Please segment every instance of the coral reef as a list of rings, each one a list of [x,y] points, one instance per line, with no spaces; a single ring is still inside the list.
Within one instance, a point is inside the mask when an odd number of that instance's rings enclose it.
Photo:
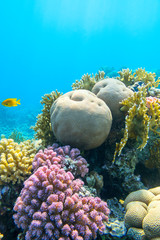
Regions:
[[[72,84],[72,88],[73,90],[84,89],[88,90],[92,91],[91,90],[95,84],[97,82],[103,79],[104,79],[105,72],[103,71],[98,71],[98,75],[96,72],[95,77],[93,73],[92,76],[87,73],[88,74],[84,74],[80,80],[81,81],[76,80],[75,83]]]
[[[108,78],[100,81],[96,83],[92,89],[92,92],[97,95],[96,96],[104,101],[111,111],[113,118],[113,120],[117,121],[121,118],[125,116],[123,114],[120,110],[121,105],[120,104],[121,101],[133,95],[133,91],[130,89],[126,87],[124,83],[116,79],[112,78]]]
[[[131,86],[131,84],[133,89],[134,87],[133,85],[138,82],[143,82],[141,83],[148,84],[148,83],[152,84],[154,83],[156,78],[156,74],[154,73],[149,72],[149,74],[145,69],[139,68],[133,72],[133,75],[132,73],[132,69],[131,71],[128,67],[127,69],[121,69],[123,70],[118,72],[120,76],[121,77],[117,77],[117,79],[121,80],[126,86]]]
[[[22,142],[26,140],[23,136],[23,134],[15,129],[14,130],[9,137],[9,139],[13,139],[14,141],[18,143]]]
[[[126,144],[128,139],[128,138],[135,139],[139,144],[138,148],[141,150],[145,147],[148,141],[149,137],[149,132],[151,131],[158,135],[159,135],[159,133],[157,129],[160,127],[160,108],[159,99],[152,101],[150,101],[147,97],[147,90],[150,86],[155,85],[153,86],[158,86],[159,82],[159,80],[153,82],[153,80],[151,77],[151,84],[149,80],[145,80],[149,82],[145,85],[140,86],[142,87],[138,87],[138,92],[134,92],[133,96],[130,97],[126,99],[121,102],[122,106],[123,105],[120,110],[126,112],[125,123],[124,136],[119,143],[116,144],[116,148],[113,161],[115,161],[116,154],[120,155],[122,150]]]
[[[42,145],[45,147],[52,144],[56,140],[54,135],[53,134],[51,127],[50,118],[50,110],[51,106],[56,99],[62,95],[61,93],[56,90],[57,91],[54,91],[49,94],[45,94],[42,98],[41,103],[43,106],[42,113],[37,116],[37,121],[34,127],[31,128],[36,132],[35,137],[37,139],[41,139],[42,141]]]
[[[51,114],[51,123],[53,132],[59,142],[76,147],[83,150],[87,150],[95,148],[101,145],[106,139],[110,131],[112,123],[112,116],[110,110],[104,102],[104,101],[99,98],[93,93],[87,90],[81,90],[77,90],[69,92],[60,97],[52,104],[50,112]]]
[[[60,239],[58,240],[66,239],[83,240],[92,239],[96,239],[98,231],[102,234],[105,228],[103,221],[108,221],[109,210],[106,203],[97,197],[79,197],[78,193],[83,183],[80,179],[75,180],[72,174],[58,167],[58,165],[53,165],[49,168],[46,166],[41,167],[25,181],[22,191],[15,204],[14,210],[18,213],[14,214],[14,219],[17,226],[23,229],[26,233],[25,238],[26,240],[37,239]]]
[[[47,165],[49,167],[54,164],[56,164],[64,169],[64,170],[72,172],[72,173],[75,177],[79,176],[84,177],[88,172],[88,166],[87,162],[80,154],[80,153],[79,149],[73,148],[72,149],[69,145],[67,146],[59,147],[58,144],[53,144],[53,145],[43,150],[40,150],[35,156],[32,165],[35,172],[39,167]]]
[[[98,174],[97,172],[93,171],[92,170],[86,178],[87,186],[90,188],[95,188],[98,195],[100,195],[100,193],[104,185],[103,178],[103,176]]]
[[[144,189],[133,192],[128,195],[124,202],[124,205],[126,209],[125,220],[125,224],[128,230],[127,235],[133,239],[137,240],[138,239],[142,240],[145,237],[149,239],[151,239],[160,238],[160,220],[159,216],[160,206],[160,187],[156,187],[156,188],[145,190]]]
[[[33,159],[35,154],[37,150],[34,143],[29,140],[26,141],[19,144],[15,142],[11,139],[1,139],[0,144],[0,184],[9,183],[11,182],[12,184],[19,183],[25,180],[27,176],[31,174],[32,164]]]

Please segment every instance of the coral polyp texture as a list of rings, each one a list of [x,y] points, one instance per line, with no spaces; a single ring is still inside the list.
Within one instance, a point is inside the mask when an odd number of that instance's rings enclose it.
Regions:
[[[61,167],[65,169],[67,171],[71,171],[74,176],[79,176],[84,177],[88,172],[88,166],[87,162],[80,154],[80,150],[76,148],[71,148],[68,144],[67,146],[59,147],[58,144],[53,144],[53,145],[43,150],[39,150],[39,151],[35,156],[33,162],[33,167],[34,171],[38,169],[40,167],[46,165],[49,167],[54,164],[56,164]]]
[[[104,221],[108,221],[109,210],[106,203],[97,197],[80,197],[78,193],[83,184],[83,182],[79,179],[74,180],[74,177],[71,172],[67,172],[57,165],[53,165],[49,168],[46,166],[41,167],[25,181],[22,191],[15,204],[14,209],[17,212],[14,216],[14,220],[17,226],[25,231],[25,239],[28,240],[40,239],[47,240],[83,240],[96,239],[98,232],[102,234],[105,228]]]
[[[87,90],[79,90],[71,91],[61,96],[52,104],[50,112],[51,114],[51,124],[53,132],[59,142],[66,145],[70,145],[77,148],[85,150],[89,150],[97,147],[101,145],[107,138],[111,128],[112,122],[112,116],[111,112],[109,108],[104,101],[99,98],[93,93]]]
[[[160,187],[156,187],[148,190],[143,189],[130,193],[125,200],[124,203],[126,209],[125,220],[125,224],[128,230],[127,235],[133,239],[137,240],[138,239],[150,239],[160,239],[160,218],[159,214],[160,210]]]
[[[25,180],[27,176],[31,174],[32,164],[33,159],[35,154],[37,150],[34,144],[34,143],[29,140],[26,141],[19,144],[15,142],[11,139],[7,139],[3,138],[5,139],[1,139],[0,144],[0,184],[6,183],[10,183],[11,182],[12,184],[19,183]]]

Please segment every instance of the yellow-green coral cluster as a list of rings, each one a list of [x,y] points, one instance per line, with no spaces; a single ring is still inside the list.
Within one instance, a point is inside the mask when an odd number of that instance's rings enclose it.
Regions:
[[[43,105],[43,109],[41,114],[38,115],[36,124],[35,125],[35,126],[31,128],[36,132],[35,137],[37,139],[41,139],[42,141],[42,145],[45,147],[52,144],[55,140],[55,138],[52,131],[51,127],[50,118],[50,109],[52,104],[58,97],[62,95],[61,93],[56,90],[57,91],[54,91],[49,94],[45,94],[43,98],[42,96],[41,104]]]
[[[25,180],[26,176],[31,174],[32,164],[32,162],[37,150],[34,143],[29,140],[26,141],[19,144],[13,141],[13,139],[7,139],[3,138],[0,142],[0,184],[9,183],[11,182],[12,184],[19,183]]]
[[[90,75],[92,74],[89,75],[88,73],[83,75],[81,79],[79,80],[81,81],[76,80],[75,83],[72,84],[72,88],[73,90],[84,89],[91,91],[91,90],[95,84],[97,82],[103,79],[104,79],[105,72],[103,71],[99,71],[97,75],[97,72],[94,77],[94,74]]]
[[[136,82],[140,82],[140,81],[146,84],[149,83],[154,84],[156,75],[155,73],[148,73],[145,69],[139,68],[132,74],[132,69],[131,71],[128,67],[127,69],[123,69],[123,70],[118,72],[120,76],[116,78],[122,81],[123,81],[126,86],[130,86]]]
[[[113,161],[114,161],[117,154],[120,155],[122,150],[126,144],[127,142],[128,138],[132,138],[136,139],[139,143],[139,149],[143,149],[147,143],[149,136],[149,131],[151,131],[155,133],[156,134],[160,135],[159,129],[160,127],[160,105],[158,100],[151,103],[150,104],[150,108],[148,108],[146,102],[146,98],[148,93],[148,89],[151,87],[157,87],[160,81],[160,79],[159,78],[156,82],[153,74],[145,74],[144,71],[140,71],[141,75],[139,74],[137,79],[142,80],[145,82],[139,87],[137,92],[134,92],[133,96],[130,97],[126,99],[121,102],[122,106],[121,111],[122,111],[126,112],[125,122],[125,126],[124,135],[120,142],[116,144],[116,148]],[[139,77],[142,76],[142,78]]]

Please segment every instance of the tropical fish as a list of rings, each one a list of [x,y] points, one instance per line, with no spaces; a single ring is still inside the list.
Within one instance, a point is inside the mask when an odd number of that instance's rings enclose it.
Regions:
[[[124,200],[120,199],[119,200],[120,204],[124,205],[122,204],[124,204]]]
[[[5,100],[2,102],[3,107],[4,106],[9,107],[14,107],[18,105],[19,104],[20,106],[20,98],[18,101],[17,98],[9,98]]]

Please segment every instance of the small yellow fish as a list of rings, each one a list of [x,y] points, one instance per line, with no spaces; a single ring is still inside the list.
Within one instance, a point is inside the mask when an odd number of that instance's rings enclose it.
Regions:
[[[120,199],[119,198],[119,202],[123,205],[124,204],[124,200]]]
[[[4,106],[9,107],[14,107],[18,105],[19,104],[20,106],[20,98],[18,101],[17,98],[9,98],[5,100],[2,102],[3,107]]]

